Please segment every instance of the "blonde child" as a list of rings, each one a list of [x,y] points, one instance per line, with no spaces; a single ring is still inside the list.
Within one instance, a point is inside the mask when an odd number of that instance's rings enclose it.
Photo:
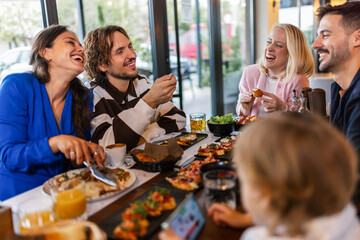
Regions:
[[[337,130],[331,128],[328,123],[316,116],[287,113],[273,118],[258,120],[246,128],[235,146],[234,159],[241,182],[242,203],[244,207],[252,217],[256,225],[246,230],[242,236],[242,240],[259,239],[264,240],[297,239],[360,240],[360,223],[356,216],[356,208],[350,203],[357,177],[357,159],[353,148]],[[220,225],[228,225],[236,227],[234,220],[244,218],[240,214],[221,205],[214,205],[209,212]]]

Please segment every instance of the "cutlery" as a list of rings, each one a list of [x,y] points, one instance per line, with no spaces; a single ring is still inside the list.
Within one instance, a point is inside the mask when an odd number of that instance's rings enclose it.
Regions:
[[[117,187],[116,186],[118,185],[113,181],[111,180],[106,177],[98,170],[90,165],[85,161],[83,161],[83,164],[90,169],[91,172],[94,177],[99,180],[111,186]]]
[[[155,144],[164,143],[164,142],[169,140],[170,138],[167,139],[159,140],[152,142],[151,143]]]
[[[171,138],[175,138],[181,135],[181,133],[177,132],[175,133],[171,133],[166,136],[170,137],[165,139],[160,140],[156,140],[152,142],[149,142],[154,144],[163,143],[165,141],[167,141]]]

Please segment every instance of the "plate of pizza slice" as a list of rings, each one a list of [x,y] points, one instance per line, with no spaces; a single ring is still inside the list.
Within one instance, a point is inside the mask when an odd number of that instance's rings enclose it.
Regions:
[[[190,147],[206,138],[209,135],[205,133],[204,133],[184,132],[182,133],[176,137],[176,141],[184,150]],[[167,144],[167,140],[165,140],[161,143],[163,144]]]
[[[111,179],[117,183],[117,186],[114,187],[102,182],[94,177],[92,175],[88,168],[84,168],[72,170],[58,175],[46,181],[43,185],[43,190],[46,194],[50,195],[52,188],[56,188],[56,191],[63,191],[71,189],[76,188],[76,179],[85,181],[85,193],[87,197],[87,201],[91,202],[105,199],[120,193],[132,186],[136,181],[136,177],[135,173],[128,169],[116,168],[108,168],[104,167],[106,168],[97,169],[101,172],[107,177]]]

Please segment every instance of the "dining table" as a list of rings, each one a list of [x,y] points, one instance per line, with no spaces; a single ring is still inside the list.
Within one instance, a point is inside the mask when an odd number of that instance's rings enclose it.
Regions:
[[[130,162],[123,168],[129,168],[136,176],[136,180],[133,185],[121,192],[110,197],[96,201],[88,202],[87,205],[87,210],[88,220],[99,225],[116,212],[133,202],[143,195],[150,191],[155,184],[161,181],[166,177],[175,172],[179,167],[187,165],[194,160],[198,150],[202,144],[210,144],[221,138],[213,135],[211,132],[206,131],[207,137],[188,148],[184,150],[183,154],[179,161],[175,164],[176,168],[163,172],[147,172],[141,169],[130,159]],[[208,216],[205,206],[205,195],[204,190],[201,188],[193,193],[205,219],[205,224],[196,239],[220,239],[222,238],[231,240],[239,239],[242,233],[246,229],[236,229],[229,227],[221,227],[216,225],[211,216]],[[43,191],[43,186],[40,186],[11,198],[1,203],[1,206],[7,206],[11,208],[12,212],[12,219],[15,233],[19,233],[17,211],[17,206],[23,201],[33,198],[48,198],[49,196]],[[149,142],[156,142],[178,136],[182,132],[174,132],[154,139]],[[152,235],[147,237],[147,239],[158,239],[158,234],[161,229],[160,225]],[[235,131],[230,134],[232,135],[236,135],[240,133]],[[145,144],[143,144],[137,148],[143,149]],[[131,158],[131,155],[126,155],[127,159]],[[238,209],[241,210],[241,205]]]

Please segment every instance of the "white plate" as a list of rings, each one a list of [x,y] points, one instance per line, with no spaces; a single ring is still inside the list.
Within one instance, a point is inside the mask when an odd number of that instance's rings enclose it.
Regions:
[[[97,197],[87,198],[88,203],[89,202],[92,202],[101,200],[106,199],[113,196],[118,194],[124,191],[130,187],[134,184],[136,180],[136,176],[134,172],[128,169],[122,169],[125,171],[129,172],[130,176],[130,178],[129,180],[123,189],[120,189],[116,191],[106,193]],[[50,188],[51,190],[50,181],[51,181],[55,178],[62,175],[63,173],[60,174],[48,180],[44,183],[42,188],[43,192],[49,195],[50,195]],[[88,168],[80,168],[82,169],[77,169],[68,171],[67,174],[68,176],[72,176],[74,174],[79,174],[79,173]]]

